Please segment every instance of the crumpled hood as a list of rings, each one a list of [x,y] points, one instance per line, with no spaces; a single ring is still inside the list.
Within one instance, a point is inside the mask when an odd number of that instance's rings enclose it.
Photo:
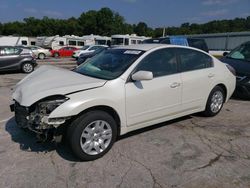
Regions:
[[[106,82],[106,80],[99,79],[86,76],[65,69],[47,65],[42,66],[32,73],[27,76],[16,85],[13,93],[12,98],[18,102],[23,106],[29,106],[41,99],[49,96],[56,95],[64,95],[70,93],[84,90],[103,86]]]

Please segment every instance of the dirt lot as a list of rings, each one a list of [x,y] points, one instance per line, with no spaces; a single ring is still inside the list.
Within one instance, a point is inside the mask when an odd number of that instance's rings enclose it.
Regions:
[[[124,187],[149,188],[147,187],[168,188],[182,187],[193,188],[212,188],[216,187],[223,188],[250,187],[250,101],[246,101],[231,99],[224,107],[220,114],[213,118],[206,118],[195,115],[189,116],[157,125],[141,130],[132,133],[122,137],[117,141],[109,153],[102,158],[92,162],[78,162],[63,145],[57,146],[50,143],[37,144],[34,134],[28,132],[24,132],[17,127],[12,114],[9,110],[9,100],[12,87],[21,79],[26,75],[18,73],[16,74],[0,74],[0,81],[0,187],[61,187],[101,188]],[[54,63],[50,62],[48,63],[67,68],[72,68],[75,64],[69,59],[64,60],[63,64],[59,61]],[[48,64],[45,60],[38,64]]]

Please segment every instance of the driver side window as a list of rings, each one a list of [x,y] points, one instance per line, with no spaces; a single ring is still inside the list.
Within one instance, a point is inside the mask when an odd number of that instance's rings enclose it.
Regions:
[[[177,73],[177,62],[175,52],[176,51],[172,48],[164,48],[166,49],[161,49],[153,52],[146,56],[139,64],[136,69],[136,72],[141,71],[148,71],[152,72],[154,77],[157,77],[169,75]]]

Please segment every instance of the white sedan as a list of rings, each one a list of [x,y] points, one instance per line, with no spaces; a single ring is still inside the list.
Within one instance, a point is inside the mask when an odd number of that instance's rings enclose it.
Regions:
[[[207,116],[213,116],[219,113],[225,103],[231,96],[235,88],[235,77],[234,69],[208,54],[200,50],[189,47],[153,44],[144,44],[109,49],[88,60],[73,71],[50,66],[41,67],[18,83],[13,94],[14,104],[10,106],[15,113],[16,122],[20,127],[29,129],[37,133],[38,137],[43,140],[50,137],[49,133],[56,138],[61,134],[66,135],[66,139],[75,155],[83,160],[94,160],[107,153],[118,136],[134,130],[202,111]]]
[[[72,56],[74,58],[78,59],[78,57],[82,54],[86,54],[95,52],[97,49],[109,47],[105,45],[91,45],[89,46],[84,46],[80,49],[75,51],[74,52]]]

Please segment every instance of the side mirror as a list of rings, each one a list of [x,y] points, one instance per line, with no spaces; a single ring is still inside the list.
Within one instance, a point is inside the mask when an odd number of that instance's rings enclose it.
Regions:
[[[228,52],[224,52],[223,54],[224,58],[227,54],[228,56]]]
[[[153,73],[149,71],[139,71],[135,73],[132,75],[132,80],[136,81],[151,80],[153,79]]]

